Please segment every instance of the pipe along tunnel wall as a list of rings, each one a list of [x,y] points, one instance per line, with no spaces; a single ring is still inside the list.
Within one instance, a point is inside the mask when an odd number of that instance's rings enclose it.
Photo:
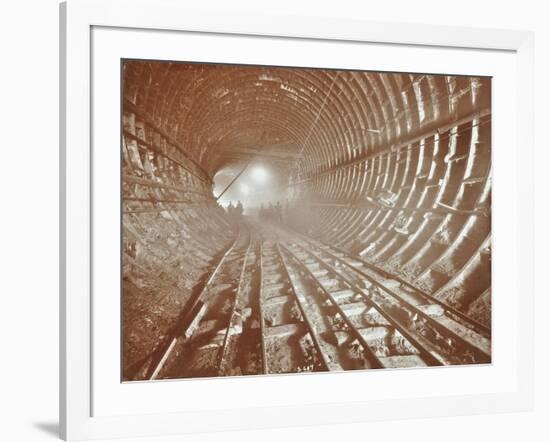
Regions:
[[[280,260],[279,267],[296,265],[291,251],[301,234],[378,270],[372,277],[408,288],[409,296],[416,289],[468,319],[490,330],[491,310],[491,78],[183,63],[127,60],[123,62],[122,164],[123,280],[123,374],[124,380],[211,375],[189,369],[167,369],[162,365],[176,354],[186,355],[189,325],[198,329],[210,319],[203,307],[200,321],[192,321],[213,271],[235,241],[242,226],[258,230],[242,260],[232,271],[221,269],[214,284],[223,292],[225,285],[231,294],[240,289],[231,286],[243,271],[251,274],[245,284],[260,284],[254,262]],[[283,219],[262,233],[261,229],[273,221],[243,221],[227,214],[214,195],[215,176],[231,175],[258,161],[270,167],[276,177]],[[310,331],[314,364],[303,363],[298,370],[321,367],[324,343]],[[228,338],[231,323],[216,330],[223,338],[217,347],[218,369]],[[371,342],[358,335],[360,349],[379,362],[378,350],[364,348]],[[398,333],[413,348],[414,335],[397,325]],[[285,372],[284,368],[269,370],[256,360],[257,372]],[[269,326],[262,317],[256,327],[267,335]],[[440,360],[467,364],[465,358],[453,360],[450,352]],[[245,214],[262,201],[245,203]],[[228,374],[256,374],[242,368]],[[255,311],[262,307],[249,299],[247,304]],[[227,317],[235,315],[236,307],[228,305]],[[307,312],[302,309],[300,321],[308,323]],[[426,331],[418,331],[420,340],[428,337]],[[292,284],[293,269],[289,267],[287,276]],[[277,248],[282,237],[290,242]],[[264,344],[259,358],[267,358]],[[282,227],[280,239],[272,234]],[[364,368],[379,364],[371,361]]]

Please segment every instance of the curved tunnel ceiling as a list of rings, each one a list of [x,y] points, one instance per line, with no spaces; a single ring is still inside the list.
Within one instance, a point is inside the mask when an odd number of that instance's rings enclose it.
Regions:
[[[226,167],[238,170],[252,161],[267,161],[286,175],[285,219],[294,228],[355,254],[451,304],[485,324],[490,323],[491,175],[491,79],[482,77],[291,68],[140,61],[125,61],[123,70],[124,188],[124,229],[132,239],[125,246],[138,267],[137,238],[160,230],[175,238],[184,228],[190,240],[162,241],[162,251],[156,250],[155,239],[142,247],[141,260],[154,267],[159,254],[181,264],[189,241],[209,255],[224,243],[225,214],[213,197],[213,176]]]
[[[171,63],[133,62],[124,64],[124,97],[187,150],[211,175],[231,162],[246,161],[254,154],[293,162],[298,159],[296,170],[305,178],[321,169],[362,156],[378,152],[400,142],[405,142],[426,130],[470,115],[474,109],[483,110],[489,106],[490,88],[483,86],[485,80],[475,77],[453,77],[406,74],[392,74],[349,71]]]

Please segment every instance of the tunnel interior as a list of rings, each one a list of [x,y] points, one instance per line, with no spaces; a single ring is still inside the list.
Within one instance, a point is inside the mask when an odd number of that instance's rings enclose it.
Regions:
[[[146,378],[147,366],[164,351],[219,260],[235,240],[243,226],[276,224],[288,231],[325,244],[377,268],[387,276],[419,290],[487,328],[491,326],[491,78],[433,74],[399,73],[129,60],[122,61],[122,88],[123,364],[123,380]],[[277,219],[259,219],[261,206],[279,205]],[[241,217],[228,213],[226,206],[240,201],[245,211]]]

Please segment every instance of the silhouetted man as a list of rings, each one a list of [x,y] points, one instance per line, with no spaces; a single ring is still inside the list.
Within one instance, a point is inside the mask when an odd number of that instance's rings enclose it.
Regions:
[[[282,223],[282,206],[279,200],[276,204],[275,209],[275,214],[276,220],[280,223]]]

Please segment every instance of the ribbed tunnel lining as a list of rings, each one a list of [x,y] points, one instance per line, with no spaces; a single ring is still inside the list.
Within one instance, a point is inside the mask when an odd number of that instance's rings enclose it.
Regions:
[[[123,68],[123,198],[125,276],[138,292],[147,290],[147,273],[172,275],[174,267],[190,275],[177,277],[176,286],[190,291],[202,265],[222,250],[236,233],[213,197],[212,177],[223,168],[244,166],[254,155],[253,150],[278,151],[277,167],[285,172],[288,183],[285,217],[293,228],[360,256],[458,308],[489,325],[490,300],[491,78],[244,66],[126,61]],[[192,259],[186,254],[196,250]],[[163,296],[172,296],[171,288]]]

